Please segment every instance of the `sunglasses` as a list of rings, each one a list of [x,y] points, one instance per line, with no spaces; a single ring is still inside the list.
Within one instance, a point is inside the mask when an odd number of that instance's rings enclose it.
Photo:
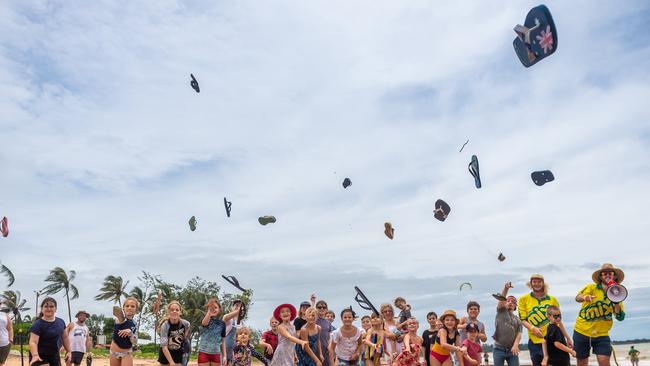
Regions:
[[[560,314],[555,314],[551,316],[556,319],[561,319],[562,317],[562,315]]]
[[[317,309],[325,310],[329,307],[326,306],[317,306]]]
[[[603,271],[602,273],[601,271],[601,276],[605,275],[609,275],[614,276],[615,274],[615,272],[611,271]]]

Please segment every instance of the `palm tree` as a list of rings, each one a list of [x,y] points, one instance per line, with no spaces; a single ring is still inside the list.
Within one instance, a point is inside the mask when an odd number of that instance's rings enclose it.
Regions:
[[[110,300],[119,303],[120,308],[122,306],[121,301],[122,296],[127,296],[125,289],[129,282],[123,283],[122,277],[109,275],[105,279],[99,295],[95,296],[95,300]]]
[[[71,283],[76,276],[76,272],[72,270],[68,273],[63,269],[59,267],[55,267],[46,278],[44,282],[51,282],[41,292],[48,295],[56,294],[64,289],[67,302],[69,317],[69,321],[72,322],[70,304],[70,293],[72,293],[72,299],[75,299],[79,297],[78,289]]]
[[[27,299],[21,299],[21,293],[18,291],[14,291],[8,290],[1,294],[0,295],[0,302],[1,306],[0,311],[9,313],[10,311],[13,315],[15,323],[21,323],[22,321],[21,312],[31,309],[25,306]]]
[[[10,269],[0,262],[0,273],[6,276],[9,282],[7,286],[8,287],[9,287],[14,283],[15,279],[13,274]]]

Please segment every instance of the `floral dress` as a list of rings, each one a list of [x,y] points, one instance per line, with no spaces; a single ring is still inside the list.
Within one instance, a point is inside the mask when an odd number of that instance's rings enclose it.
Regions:
[[[417,344],[413,344],[410,346],[411,350],[410,353],[405,347],[402,351],[396,358],[395,361],[398,366],[420,366],[419,358],[421,350],[421,346]]]
[[[289,339],[278,333],[278,344],[271,361],[270,366],[294,366],[294,349],[293,342]],[[292,325],[279,324],[280,327],[285,327],[289,334],[295,337],[296,335],[295,327]]]

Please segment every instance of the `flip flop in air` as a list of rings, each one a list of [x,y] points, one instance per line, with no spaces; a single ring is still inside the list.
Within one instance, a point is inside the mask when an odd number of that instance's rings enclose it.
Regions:
[[[197,220],[196,220],[195,216],[192,216],[188,221],[190,228],[191,231],[195,231],[196,229]]]
[[[475,183],[476,188],[479,189],[481,188],[481,182],[479,168],[479,164],[478,159],[476,155],[472,155],[471,161],[468,166],[468,169],[472,176],[474,177]]]
[[[227,200],[225,196],[224,198],[224,204],[227,216],[228,217],[230,217],[231,211],[232,202],[228,201]]]
[[[531,177],[533,181],[537,186],[541,186],[549,182],[551,182],[555,180],[553,173],[549,170],[546,170],[542,171],[536,171],[531,173]]]
[[[343,181],[342,185],[343,187],[343,188],[347,189],[348,187],[352,185],[351,179],[346,177]]]
[[[497,259],[501,262],[502,262],[507,258],[502,254],[504,253],[499,253],[498,257]]]
[[[276,218],[274,216],[268,215],[264,215],[266,216],[259,217],[258,220],[261,225],[266,225],[270,223],[274,223],[276,222]]]
[[[1,232],[3,237],[7,237],[9,234],[9,229],[7,216],[2,218],[4,219],[0,220],[0,232]]]
[[[499,293],[495,293],[491,295],[497,300],[500,301],[506,301],[507,299],[506,297]]]
[[[385,230],[384,232],[387,237],[392,240],[393,240],[394,236],[394,231],[395,231],[390,222],[387,222],[383,225],[385,226]]]
[[[192,80],[191,80],[190,84],[193,89],[198,93],[200,93],[200,90],[199,85],[196,79],[193,74],[190,74]]]
[[[518,36],[512,41],[514,49],[521,63],[527,68],[533,65],[552,54],[556,51],[558,42],[557,37],[557,31],[553,19],[549,10],[545,5],[540,5],[531,9],[527,15],[523,26],[518,24],[513,29]]]
[[[439,199],[435,202],[434,217],[437,219],[444,222],[449,214],[451,210],[449,205],[444,201],[440,199]]]

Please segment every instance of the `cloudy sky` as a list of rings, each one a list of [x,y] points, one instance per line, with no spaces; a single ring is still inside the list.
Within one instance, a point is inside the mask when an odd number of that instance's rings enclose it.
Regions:
[[[630,292],[626,320],[614,326],[615,340],[647,336],[650,323],[650,256],[647,248],[650,175],[650,33],[647,29],[650,9],[648,2],[547,2],[559,29],[558,52],[531,68],[523,68],[512,50],[513,28],[537,2],[511,1],[496,8],[489,2],[373,1],[41,1],[16,0],[0,2],[0,215],[10,218],[11,235],[0,239],[2,262],[16,273],[15,288],[31,299],[53,266],[76,270],[81,297],[72,306],[109,314],[111,304],[92,301],[107,274],[119,275],[135,283],[142,270],[161,274],[166,280],[182,284],[195,275],[221,282],[220,274],[234,274],[255,293],[250,325],[262,329],[277,303],[298,303],[314,291],[337,311],[353,303],[354,285],[362,287],[377,304],[404,295],[422,321],[427,311],[451,308],[463,313],[467,300],[479,300],[490,333],[495,304],[489,295],[511,279],[517,296],[526,292],[525,281],[532,272],[543,272],[562,305],[569,328],[580,305],[571,300],[603,261],[623,267]],[[483,188],[477,190],[466,167],[473,153],[479,157]],[[557,180],[540,188],[531,183],[531,171],[552,169]],[[453,209],[445,223],[433,219],[433,203],[442,197]],[[275,224],[261,227],[256,218],[269,213],[278,217]],[[383,235],[383,222],[391,221],[396,229],[392,242]],[[190,72],[200,81],[201,94],[194,93],[189,84]],[[223,196],[232,201],[232,218],[225,217]],[[191,233],[186,222],[194,214],[199,228]],[[460,282],[473,282],[473,290],[458,292]],[[340,182],[349,176],[354,184],[344,191]],[[495,259],[500,251],[507,256],[505,263]]]

